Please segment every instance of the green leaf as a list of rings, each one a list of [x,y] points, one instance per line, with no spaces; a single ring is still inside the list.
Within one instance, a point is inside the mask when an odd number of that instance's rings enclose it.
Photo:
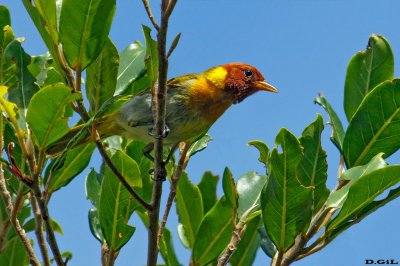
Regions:
[[[64,186],[68,185],[71,181],[87,167],[90,161],[92,154],[96,147],[95,143],[90,143],[90,144],[82,146],[72,150],[68,153],[65,161],[62,167],[57,169],[54,173],[53,178],[51,182],[48,190],[50,194]]]
[[[168,228],[164,227],[164,229],[162,237],[160,240],[160,252],[167,266],[180,266],[180,264],[177,258],[176,253],[174,249],[171,232]]]
[[[9,43],[11,43],[14,39],[14,34],[12,30],[9,26],[5,26],[2,31],[2,34],[0,31],[0,69],[1,67],[0,76],[0,85],[2,85],[7,86],[11,88],[15,88],[18,86],[17,83],[16,77],[14,73],[16,70],[16,66],[15,62],[11,59],[8,59],[8,60],[4,57],[4,53]]]
[[[203,150],[208,146],[209,142],[209,141],[213,140],[212,137],[206,134],[201,138],[193,143],[192,144],[189,149],[187,153],[188,156],[190,157]]]
[[[30,0],[22,0],[23,3],[27,11],[40,34],[54,61],[54,66],[58,74],[59,73],[63,73],[61,74],[66,83],[65,75],[64,72],[61,67],[57,56],[57,52],[56,48],[58,44],[52,39],[46,26],[46,22],[45,20],[40,13],[37,7],[33,5],[32,1]]]
[[[101,244],[105,243],[104,242],[104,237],[101,228],[99,216],[99,211],[96,209],[90,209],[88,214],[89,224],[90,230],[92,234],[96,239],[100,241]]]
[[[44,87],[32,97],[27,115],[27,120],[39,147],[44,148],[58,140],[70,131],[65,118],[63,117],[66,105],[71,102],[81,98],[80,94],[74,92],[63,84],[59,83],[54,85]]]
[[[44,26],[46,31],[48,32],[50,36],[54,41],[54,43],[58,43],[57,21],[56,12],[56,1],[54,0],[35,0],[35,5],[38,11],[45,22]]]
[[[140,75],[141,71],[145,68],[144,60],[146,53],[145,49],[138,41],[131,44],[122,51],[120,55],[120,65],[118,71],[117,83],[115,93],[115,95],[120,95],[124,93],[133,82],[137,80],[141,80]],[[146,88],[150,86],[149,82]]]
[[[357,180],[362,176],[367,174],[375,170],[383,168],[387,166],[386,161],[382,158],[384,154],[380,153],[373,158],[368,164],[361,166],[354,167],[344,172],[340,177],[340,181],[348,180],[349,182],[342,188],[332,193],[329,197],[326,206],[328,208],[341,208],[346,200],[349,190],[353,183]]]
[[[136,228],[126,224],[129,219],[124,212],[131,201],[128,199],[132,196],[130,194],[113,174],[109,168],[106,168],[105,175],[101,187],[99,209],[99,217],[103,235],[109,247],[117,251],[130,240]],[[126,155],[119,155],[119,151],[111,158],[120,172],[124,175],[125,171],[130,171],[125,167],[130,167],[129,164],[124,164],[122,161]]]
[[[21,129],[26,130],[26,114],[28,110],[28,106],[33,96],[39,89],[35,82],[36,80],[30,72],[29,73],[28,66],[30,63],[31,58],[24,50],[18,40],[13,40],[7,47],[4,53],[4,58],[8,59],[12,59],[16,65],[16,69],[15,74],[17,81],[17,88],[11,88],[8,90],[8,94],[6,94],[5,99],[16,104],[18,108],[19,112],[18,124]]]
[[[63,79],[53,66],[51,66],[54,61],[50,56],[50,52],[46,52],[45,54],[38,56],[31,57],[31,62],[29,66],[28,67],[29,71],[34,75],[37,80],[36,83],[43,87],[44,86],[49,85],[60,82],[63,82]]]
[[[307,231],[311,218],[312,192],[311,188],[303,187],[299,182],[296,176],[296,170],[302,157],[302,149],[298,140],[294,135],[283,127],[278,134],[275,140],[276,145],[281,145],[283,153],[278,153],[276,146],[271,153],[271,174],[268,181],[264,187],[261,196],[262,213],[266,230],[269,236],[280,252],[288,250],[294,243],[295,238],[298,233]]]
[[[204,215],[206,215],[212,208],[217,202],[218,200],[216,192],[217,182],[218,184],[219,176],[217,175],[213,175],[210,171],[206,171],[203,175],[201,180],[200,181],[197,186],[198,187],[200,191],[202,196],[203,206]]]
[[[145,69],[142,69],[137,78],[127,87],[125,89],[121,94],[126,95],[136,95],[142,91],[148,89],[151,85],[151,81],[147,74]],[[144,73],[143,77],[142,75],[141,77],[141,73]]]
[[[269,148],[264,142],[255,140],[256,141],[251,141],[247,143],[247,146],[253,146],[257,148],[259,150],[260,154],[259,161],[267,165],[268,158],[269,152]]]
[[[92,167],[89,173],[86,177],[85,187],[86,193],[86,198],[90,200],[94,206],[98,209],[99,207],[99,200],[101,188],[101,184],[103,179],[103,175],[99,173],[96,172],[93,167]]]
[[[203,217],[203,206],[201,194],[199,189],[191,183],[187,176],[186,172],[183,172],[179,181],[175,200],[176,204],[177,212],[179,216],[179,220],[184,227],[185,235],[189,243],[189,247],[193,249],[194,242]]]
[[[367,163],[377,154],[381,152],[385,153],[385,159],[400,148],[400,138],[397,137],[400,133],[400,125],[398,121],[400,118],[400,79],[395,79],[392,81],[387,81],[379,85],[365,97],[359,108],[350,122],[344,141],[343,151],[346,162],[349,168]]]
[[[260,245],[261,239],[260,235],[257,231],[257,229],[260,224],[262,219],[259,215],[258,217],[249,222],[246,228],[246,230],[239,243],[238,243],[236,251],[233,254],[229,261],[232,266],[242,266],[253,265],[256,255],[258,249]]]
[[[352,219],[366,206],[372,202],[373,200],[387,189],[397,184],[400,180],[400,165],[394,165],[392,166],[388,166],[384,168],[375,170],[361,177],[350,187],[347,198],[340,212],[327,226],[327,230],[331,230]]]
[[[177,229],[178,234],[179,238],[180,239],[182,244],[183,244],[185,248],[190,249],[191,249],[189,241],[186,236],[185,230],[182,224],[178,224]]]
[[[274,257],[277,251],[276,247],[273,242],[272,242],[265,229],[265,227],[260,227],[262,228],[258,228],[258,233],[260,234],[261,238],[261,240],[260,245],[265,254],[269,257],[272,258]]]
[[[73,70],[82,71],[94,61],[98,57],[104,46],[107,40],[116,7],[116,0],[84,0],[80,1],[70,0],[63,0],[60,18],[60,40],[63,45],[64,53],[68,63]]]
[[[7,6],[0,5],[0,29],[4,29],[5,26],[11,26],[11,19],[9,10]]]
[[[72,252],[68,251],[67,251],[65,252],[64,252],[60,254],[62,258],[66,258],[63,260],[66,261],[67,257],[69,262],[72,258]],[[49,260],[51,261],[50,262],[52,263],[56,260],[53,258]]]
[[[227,199],[232,205],[234,209],[237,209],[238,205],[238,198],[239,198],[238,194],[233,177],[229,169],[226,167],[223,174],[223,181],[222,181],[224,193]]]
[[[345,134],[342,124],[339,118],[336,113],[326,99],[322,93],[320,92],[318,97],[314,98],[314,102],[318,104],[324,108],[328,114],[330,121],[327,123],[332,126],[332,133],[330,138],[333,143],[338,149],[342,154],[343,152],[343,142]]]
[[[154,82],[157,80],[158,76],[158,57],[157,42],[152,39],[150,34],[151,30],[149,27],[142,25],[142,29],[144,34],[146,46],[145,67],[148,75],[150,79]]]
[[[379,84],[387,80],[392,80],[394,75],[394,59],[391,47],[387,40],[382,36],[374,34],[370,36],[366,52],[358,52],[350,61],[347,70],[345,85],[344,108],[348,121],[350,121],[363,100],[371,90],[375,88]]]
[[[28,266],[29,264],[28,254],[27,253],[22,242],[19,237],[14,237],[13,239],[8,242],[8,245],[4,252],[0,254],[0,266],[9,266],[13,265],[24,266]]]
[[[202,222],[199,229],[199,233],[196,237],[193,249],[193,266],[199,266],[208,264],[218,257],[220,254],[226,247],[230,241],[233,230],[233,225],[232,221],[233,217],[233,209],[232,205],[224,195],[208,213],[207,213]]]
[[[318,114],[317,119],[305,128],[299,140],[302,147],[304,148],[303,153],[304,155],[300,162],[296,172],[297,177],[301,184],[306,187],[312,187],[312,197],[313,203],[312,208],[313,216],[317,213],[323,205],[330,194],[330,190],[326,187],[327,171],[326,153],[321,146],[321,134],[324,128],[322,115]]]
[[[36,226],[35,218],[32,218],[26,222],[23,226],[23,228],[26,232],[30,232],[35,230],[35,224]],[[63,231],[61,227],[58,222],[53,219],[50,219],[51,224],[54,232],[56,232],[62,235],[63,235]],[[44,224],[43,225],[43,230],[46,231]],[[20,223],[22,223],[21,220]],[[30,208],[29,209],[30,211]],[[30,213],[29,214],[30,216]]]
[[[113,43],[110,38],[108,38],[101,52],[95,61],[88,67],[86,71],[87,77],[86,92],[87,98],[90,104],[90,109],[89,113],[93,115],[107,99],[111,98],[114,94],[117,82],[118,69],[120,60],[118,51]]]
[[[257,172],[248,172],[240,177],[237,182],[236,188],[239,194],[239,198],[238,217],[239,218],[248,210],[254,206],[259,204],[261,191],[267,181],[267,175],[257,175]]]

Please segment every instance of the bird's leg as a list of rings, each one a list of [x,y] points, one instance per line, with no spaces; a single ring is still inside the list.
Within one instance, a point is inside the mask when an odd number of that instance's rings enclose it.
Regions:
[[[152,127],[148,129],[148,133],[150,136],[154,136],[154,138],[158,139],[161,138],[166,138],[168,135],[170,131],[170,127],[169,129],[168,125],[165,125],[164,130],[162,134],[157,136],[156,137],[154,133],[151,132],[154,130],[154,127]]]

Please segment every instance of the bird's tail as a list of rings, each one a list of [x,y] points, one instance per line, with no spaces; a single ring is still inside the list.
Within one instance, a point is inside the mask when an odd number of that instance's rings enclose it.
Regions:
[[[46,149],[46,154],[50,157],[56,157],[61,154],[61,153],[67,146],[70,140],[81,130],[84,125],[80,125],[73,128],[64,136]],[[110,130],[114,124],[112,117],[113,113],[103,117],[101,121],[98,123],[97,130],[99,134],[102,139],[111,136],[115,134],[115,130]],[[74,147],[75,148],[90,143],[92,140],[92,135],[88,134],[78,142]]]

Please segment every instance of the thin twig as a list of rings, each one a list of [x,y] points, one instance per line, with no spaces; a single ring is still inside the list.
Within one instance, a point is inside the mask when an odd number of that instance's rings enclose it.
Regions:
[[[229,261],[229,260],[233,254],[244,233],[246,229],[247,225],[242,222],[239,222],[236,227],[232,234],[231,240],[226,250],[219,260],[217,266],[226,266]]]
[[[35,199],[31,193],[29,193],[29,199],[31,204],[32,210],[35,220],[35,233],[41,253],[43,261],[44,266],[49,266],[51,265],[48,253],[48,250],[45,241],[43,230],[43,223],[40,211],[39,210],[37,203]]]
[[[160,29],[155,20],[154,16],[152,14],[150,6],[148,0],[142,0],[143,3],[146,11],[147,11],[148,16],[152,23],[154,27],[158,32],[159,30]]]
[[[163,233],[164,228],[166,224],[171,207],[176,194],[177,187],[182,173],[184,169],[184,165],[186,157],[186,155],[190,147],[190,141],[186,141],[184,146],[182,150],[181,149],[175,176],[171,178],[172,182],[171,183],[170,191],[168,199],[159,231],[158,232],[158,237],[157,242],[159,243]]]
[[[2,196],[6,209],[6,211],[17,234],[21,240],[28,254],[28,257],[31,265],[37,266],[41,265],[39,261],[34,252],[33,248],[30,243],[29,239],[20,224],[18,220],[18,219],[13,220],[11,219],[13,211],[13,207],[10,194],[7,190],[4,177],[4,173],[1,164],[0,167],[0,192]]]

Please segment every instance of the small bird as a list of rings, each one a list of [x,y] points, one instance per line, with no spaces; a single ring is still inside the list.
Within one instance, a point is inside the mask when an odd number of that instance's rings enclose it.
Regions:
[[[164,137],[164,146],[174,146],[180,142],[192,139],[207,131],[226,110],[233,104],[239,103],[249,96],[260,90],[274,92],[278,92],[273,86],[266,82],[261,73],[255,67],[241,63],[231,63],[211,68],[199,74],[189,74],[168,80],[167,84],[166,107],[166,125],[163,135],[157,137]],[[150,89],[140,92],[119,109],[110,114],[105,116],[99,121],[97,129],[101,138],[117,135],[149,143],[143,150],[146,157],[153,159],[149,154],[154,149],[154,137],[152,133],[154,124],[152,110],[152,95]],[[46,150],[49,156],[53,157],[62,152],[70,140],[82,127],[78,126],[74,128],[67,134]],[[79,145],[91,142],[90,136],[85,139]]]

